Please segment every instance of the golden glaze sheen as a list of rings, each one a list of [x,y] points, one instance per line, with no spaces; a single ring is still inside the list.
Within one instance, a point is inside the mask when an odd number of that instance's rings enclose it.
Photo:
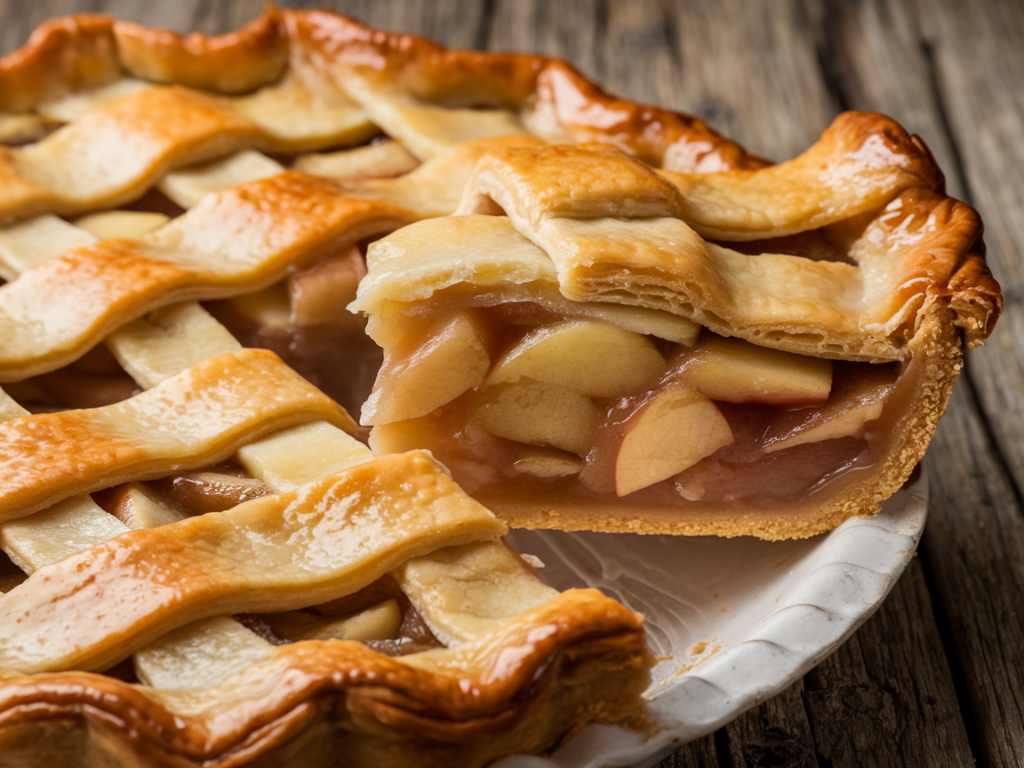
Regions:
[[[500,537],[508,530],[487,510],[463,494],[439,466],[421,451],[379,458],[295,491],[256,499],[219,514],[206,514],[150,529],[135,530],[35,572],[24,584],[0,598],[0,626],[7,628],[0,640],[0,667],[29,673],[67,669],[104,669],[171,630],[200,619],[231,613],[275,613],[328,602],[358,591],[408,559],[445,547]]]
[[[24,416],[0,424],[0,472],[5,480],[0,492],[0,521],[22,517],[69,497],[129,481],[155,478],[181,469],[202,467],[229,458],[239,447],[275,430],[322,419],[353,433],[356,427],[347,413],[286,366],[273,353],[262,350],[245,350],[215,357],[132,398],[103,408]]]
[[[307,641],[284,646],[211,692],[159,692],[96,674],[72,672],[6,677],[0,687],[0,751],[13,758],[50,748],[70,766],[85,765],[82,754],[61,747],[71,741],[111,738],[110,723],[118,722],[113,755],[126,747],[159,766],[242,765],[258,753],[275,765],[324,766],[336,764],[337,754],[373,766],[408,764],[412,754],[417,766],[481,766],[514,749],[540,750],[561,736],[566,722],[589,720],[612,722],[635,713],[635,698],[647,684],[649,662],[640,617],[595,590],[569,590],[541,606],[500,625],[470,645],[399,659],[384,657],[355,642]],[[60,738],[40,741],[50,724],[71,719],[72,726]]]
[[[271,151],[292,152],[338,142],[364,139],[373,129],[364,128],[356,106],[351,106],[352,117],[341,116],[334,136],[308,138],[276,134],[243,113],[205,95],[176,86],[154,86],[123,97],[90,112],[38,142],[23,148],[3,148],[0,160],[0,219],[22,218],[43,212],[71,214],[102,207],[112,207],[140,196],[153,182],[173,167],[195,163],[251,147],[260,147]],[[292,117],[301,125],[301,114]]]
[[[197,89],[227,94],[242,93],[271,83],[282,75],[288,63],[289,39],[281,14],[271,6],[263,17],[258,18],[236,32],[215,37],[193,34],[182,36],[167,30],[153,30],[128,22],[119,21],[112,23],[120,64],[133,76],[156,82],[174,83]]]
[[[197,207],[140,240],[109,240],[72,250],[25,273],[19,279],[0,287],[0,329],[8,340],[0,351],[0,381],[18,380],[66,365],[82,355],[117,328],[157,308],[182,301],[235,295],[261,288],[286,276],[290,267],[299,266],[338,251],[364,237],[391,230],[417,218],[412,212],[387,203],[357,199],[342,193],[332,181],[292,171],[207,196]]]
[[[919,311],[937,295],[948,295],[960,268],[975,276],[970,303],[952,307],[970,349],[990,331],[1002,304],[997,283],[985,274],[979,274],[973,247],[982,230],[974,210],[941,194],[941,175],[929,156],[887,117],[849,113],[841,115],[813,148],[794,160],[759,170],[687,175],[662,171],[670,185],[633,159],[602,149],[575,146],[515,147],[492,151],[479,161],[459,213],[490,212],[495,204],[508,215],[518,231],[545,250],[557,269],[561,294],[578,301],[608,301],[676,312],[724,335],[736,335],[795,352],[874,361],[901,359],[905,343],[920,322]],[[849,248],[849,264],[767,252],[749,256],[701,238],[723,241],[768,240],[831,225],[868,213],[873,219]]]

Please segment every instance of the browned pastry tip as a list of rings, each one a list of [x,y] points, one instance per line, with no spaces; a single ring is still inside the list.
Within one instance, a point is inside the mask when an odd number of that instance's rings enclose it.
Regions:
[[[83,89],[105,84],[117,78],[121,73],[113,32],[113,20],[105,15],[80,14],[49,21],[37,28],[24,46],[0,59],[0,110],[15,112],[30,110],[40,103]]]
[[[249,668],[231,681],[232,691],[205,707],[184,693],[162,693],[99,674],[72,672],[6,677],[0,687],[0,752],[15,759],[39,747],[38,738],[57,729],[52,750],[67,749],[68,743],[108,744],[113,729],[133,752],[160,766],[243,765],[259,754],[266,765],[334,765],[337,754],[358,755],[366,765],[408,764],[408,752],[415,749],[420,765],[480,766],[513,749],[541,749],[551,746],[575,720],[572,713],[589,721],[614,722],[635,712],[635,698],[649,682],[650,656],[645,644],[641,617],[594,590],[570,590],[481,638],[472,666],[459,677],[443,672],[450,651],[427,652],[412,664],[377,654],[360,643],[341,641],[305,641],[278,647],[268,659]],[[313,751],[308,747],[310,735],[320,743]]]
[[[282,13],[271,7],[267,13],[237,31],[214,37],[193,33],[184,36],[170,31],[150,29],[130,22],[116,21],[113,27],[121,65],[133,76],[157,82],[174,83],[194,88],[228,94],[245,92],[270,83],[279,78],[287,65],[289,40]]]

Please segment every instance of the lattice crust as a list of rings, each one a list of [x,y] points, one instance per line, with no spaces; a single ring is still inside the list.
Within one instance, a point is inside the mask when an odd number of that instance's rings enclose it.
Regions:
[[[921,258],[874,272],[882,249],[914,228],[891,209],[876,220],[877,235],[850,252],[868,278],[850,290],[851,264],[822,264],[808,271],[808,291],[841,284],[850,295],[836,343],[853,357],[908,359],[930,435],[960,359],[950,312],[970,346],[985,336],[998,313],[999,293],[984,269],[973,211],[942,198],[940,177],[919,142],[873,116],[848,117],[806,156],[773,169],[690,117],[609,97],[563,62],[542,57],[450,51],[420,38],[379,33],[325,12],[271,11],[242,30],[220,38],[182,37],[90,15],[58,20],[39,29],[26,47],[0,61],[0,141],[28,145],[0,148],[0,268],[0,381],[15,382],[77,361],[101,340],[144,392],[120,403],[88,411],[30,415],[0,391],[0,470],[11,479],[0,499],[0,546],[30,577],[0,599],[0,625],[17,627],[0,642],[0,753],[60,764],[241,765],[257,758],[273,764],[329,765],[344,753],[354,765],[481,765],[509,751],[547,749],[573,727],[635,715],[650,663],[639,617],[593,590],[554,592],[498,538],[505,527],[459,490],[422,452],[376,458],[354,438],[352,420],[265,353],[246,351],[204,309],[184,301],[251,293],[363,241],[413,221],[465,211],[509,214],[421,223],[414,231],[449,261],[381,254],[361,302],[375,312],[388,300],[417,301],[469,281],[518,291],[566,314],[580,313],[681,344],[692,344],[700,324],[755,336],[766,311],[732,295],[750,284],[752,260],[723,245],[860,219],[894,200],[962,239],[920,243]],[[357,642],[304,640],[276,647],[223,612],[290,610],[349,595],[388,571],[443,648],[390,659]],[[222,512],[189,517],[153,501],[138,481],[231,456],[271,493]],[[544,192],[540,176],[578,173],[570,151],[543,149],[548,141],[609,144],[655,170],[613,152],[599,155],[615,173],[590,179],[586,211]],[[723,291],[710,303],[678,298],[678,287],[632,257],[661,253],[666,225]],[[137,200],[153,188],[188,212],[173,220],[156,213],[102,213],[61,221]],[[770,343],[806,345],[801,329],[770,314]],[[103,669],[129,654],[142,686],[82,669]],[[121,482],[118,518],[82,493]],[[452,227],[490,249],[473,251],[435,239]],[[878,330],[862,350],[846,330],[869,316]],[[839,182],[779,196],[824,168]],[[568,251],[596,244],[608,252],[588,269]],[[908,470],[923,446],[915,436],[901,451],[897,472]],[[609,195],[633,180],[633,208],[616,209]],[[624,270],[640,276],[626,293],[605,279]],[[645,231],[630,256],[608,245]],[[594,238],[583,230],[612,216],[620,221]],[[852,171],[869,171],[857,196],[849,194]],[[382,487],[395,474],[403,478],[396,492]],[[361,146],[382,131],[391,142]],[[97,608],[98,593],[118,598]]]
[[[623,140],[612,119],[586,125],[584,104],[617,112],[647,135],[624,140],[636,152],[681,169],[757,167],[760,163],[690,118],[612,100],[559,61],[443,52],[428,41],[377,34],[330,14],[273,12],[238,33],[211,40],[160,33],[91,16],[60,20],[41,29],[26,48],[0,62],[0,134],[10,142],[38,141],[2,151],[0,217],[13,224],[0,233],[0,310],[5,328],[1,380],[18,381],[75,361],[102,340],[145,393],[92,411],[29,415],[6,395],[1,396],[7,477],[0,545],[30,578],[0,601],[18,631],[3,641],[0,731],[3,753],[68,763],[142,758],[159,764],[240,764],[254,757],[309,766],[348,753],[364,764],[481,764],[509,751],[543,749],[583,722],[635,716],[649,665],[639,618],[595,591],[555,593],[504,544],[489,542],[505,529],[420,453],[377,459],[343,432],[355,429],[346,415],[264,353],[246,351],[199,306],[174,302],[252,292],[359,241],[421,218],[453,213],[478,159],[490,149],[536,145],[544,137]],[[221,612],[292,609],[349,594],[397,565],[391,574],[444,648],[389,660],[357,643],[300,641],[277,648]],[[231,455],[273,493],[222,513],[189,518],[153,499],[139,481]],[[157,213],[96,214],[70,224],[53,216],[88,213],[136,199],[153,187],[190,212],[172,221]],[[334,177],[335,183],[294,172],[254,149],[288,154],[360,144],[382,129],[396,141],[294,159],[295,170]],[[427,93],[410,73],[436,66],[439,54],[465,94]],[[105,668],[134,649],[132,660],[143,687],[76,670]],[[87,637],[74,631],[69,616],[94,617],[99,593],[120,596]],[[32,462],[14,448],[45,432],[53,445],[49,462]],[[121,482],[117,518],[81,493]],[[271,584],[260,551],[288,561]],[[388,473],[404,478],[398,497],[382,487]],[[396,75],[382,82],[374,56],[386,58]],[[53,739],[52,727],[71,717],[79,726]],[[462,67],[479,60],[493,88]],[[609,310],[635,323],[639,309]],[[201,586],[182,588],[198,572],[206,574]]]
[[[356,141],[377,126],[423,159],[464,140],[529,131],[551,139],[613,143],[653,164],[685,171],[712,171],[765,164],[691,117],[610,97],[564,62],[537,56],[450,51],[422,38],[380,33],[328,12],[273,12],[236,33],[207,40],[195,34],[186,38],[96,16],[76,16],[44,24],[24,48],[0,61],[0,109],[19,126],[34,118],[47,124],[63,122],[83,106],[122,96],[88,118],[90,129],[101,132],[122,129],[134,138],[130,146],[90,138],[82,126],[63,131],[29,149],[6,155],[7,201],[0,210],[7,215],[22,215],[45,198],[57,207],[83,205],[87,190],[45,190],[50,160],[74,146],[87,153],[117,152],[122,176],[101,178],[91,193],[126,197],[162,170],[252,146],[289,151]],[[135,89],[124,77],[177,84],[170,87]],[[93,89],[83,101],[68,97]],[[83,160],[66,154],[74,169]],[[226,95],[257,88],[245,96]]]
[[[478,162],[458,214],[504,212],[519,234],[539,247],[540,263],[552,262],[560,293],[569,300],[622,304],[672,312],[727,336],[739,336],[798,353],[879,362],[904,358],[906,344],[921,324],[924,310],[951,312],[968,348],[981,343],[999,314],[1000,296],[979,252],[980,221],[972,208],[942,195],[938,170],[896,125],[882,116],[847,113],[839,118],[812,149],[790,162],[759,170],[692,175],[656,171],[617,151],[573,146],[517,147],[490,151]],[[355,308],[377,315],[386,301],[412,302],[466,280],[453,266],[492,260],[474,244],[456,245],[437,255],[431,250],[455,235],[444,227],[462,228],[459,219],[441,219],[403,230],[375,247]],[[713,242],[767,241],[837,224],[852,220],[860,228],[846,249],[846,261],[821,261],[769,252],[747,255]],[[521,284],[523,271],[539,279],[537,256],[505,260],[503,275],[487,275],[490,283]],[[477,224],[507,233],[508,248],[485,235],[499,252],[522,248],[518,238],[503,222]]]
[[[646,683],[646,655],[639,618],[593,590],[559,596],[502,544],[468,544],[503,534],[504,526],[466,495],[422,452],[373,460],[364,447],[324,423],[273,435],[238,451],[239,461],[272,486],[342,468],[342,473],[285,493],[246,502],[230,512],[204,515],[150,530],[131,531],[81,496],[0,529],[3,547],[34,575],[0,600],[5,625],[18,628],[3,638],[0,666],[11,669],[0,692],[0,732],[6,754],[17,754],[59,718],[90,711],[83,724],[102,742],[107,717],[130,723],[103,755],[125,750],[127,733],[140,734],[133,748],[160,762],[245,762],[255,751],[309,765],[305,739],[317,734],[324,749],[355,727],[365,764],[408,764],[410,749],[429,763],[453,758],[447,743],[458,733],[458,756],[479,765],[510,749],[535,749],[551,742],[599,698],[598,719],[615,719],[635,709],[635,697]],[[132,400],[97,411],[18,417],[18,406],[4,400],[12,437],[79,421],[117,424],[123,447],[104,451],[80,429],[64,429],[72,439],[56,450],[70,460],[85,445],[112,472],[143,450],[149,461],[117,479],[151,476],[178,467],[177,453],[202,454],[192,442],[217,443],[238,427],[209,417],[223,411],[228,422],[246,420],[231,403],[217,400],[239,390],[234,360],[273,362],[266,352],[228,352],[175,376],[183,341],[202,353],[220,333],[216,323],[193,304],[123,329],[116,346],[123,357],[137,356],[141,369],[172,375]],[[257,610],[286,610],[350,594],[400,563],[397,577],[421,613],[453,647],[393,661],[345,641],[304,641],[276,649],[226,619],[201,619],[241,605]],[[50,472],[17,472],[25,457],[10,456],[10,476],[20,479],[22,500],[46,493],[36,506],[66,498],[82,469],[74,460],[58,461]],[[186,691],[162,693],[79,672],[21,675],[42,670],[103,667],[162,634],[161,642],[136,654],[136,666],[150,684]],[[541,670],[550,669],[539,692],[545,704],[518,704]],[[218,380],[191,388],[185,403],[173,402],[185,379]],[[267,391],[255,399],[287,412],[288,399]],[[505,650],[525,644],[531,649],[511,669]],[[297,382],[301,402],[325,398]],[[294,374],[270,370],[272,381],[295,380]],[[50,747],[65,760],[67,742],[58,740]],[[331,696],[343,696],[344,710],[329,706]],[[331,405],[326,411],[342,421],[344,415]],[[324,413],[306,408],[306,421]],[[117,418],[119,409],[143,418]]]
[[[682,170],[714,170],[763,164],[691,118],[610,98],[562,62],[537,57],[449,52],[423,39],[375,33],[346,19],[317,12],[273,12],[238,32],[221,38],[179,37],[93,16],[74,17],[45,24],[25,48],[0,61],[0,105],[19,126],[31,118],[62,128],[27,147],[0,149],[0,219],[16,220],[47,212],[67,215],[113,206],[138,197],[154,184],[181,206],[193,207],[204,194],[280,173],[282,165],[248,148],[292,152],[359,143],[381,129],[401,142],[296,160],[296,168],[342,178],[345,195],[378,201],[378,207],[333,195],[327,183],[295,178],[251,193],[265,195],[258,203],[230,194],[159,233],[141,233],[142,243],[94,246],[85,238],[58,232],[54,219],[33,219],[0,235],[0,272],[9,280],[36,264],[11,264],[5,251],[50,238],[75,253],[0,290],[0,325],[17,344],[0,361],[0,381],[13,381],[55,369],[77,358],[116,326],[175,300],[240,294],[280,278],[283,270],[314,261],[318,253],[421,217],[452,214],[478,157],[493,146],[537,143],[531,131],[548,138],[616,142],[652,161]],[[38,295],[67,297],[66,307],[91,307],[88,317],[64,314],[62,329],[39,339]],[[223,247],[229,237],[265,255],[258,264],[237,248]],[[245,240],[230,226],[205,229],[220,216],[245,228]],[[302,209],[302,195],[320,200],[333,210]],[[211,158],[225,158],[197,170],[167,171]],[[305,218],[307,235],[277,230]],[[70,285],[78,292],[108,290],[107,296],[67,296]],[[83,285],[95,270],[103,270],[104,280]],[[396,179],[358,178],[398,172]],[[435,159],[414,170],[417,156]],[[317,230],[316,215],[334,224]],[[246,216],[262,221],[251,228]]]
[[[455,735],[457,759],[481,764],[506,751],[543,748],[582,718],[615,720],[634,711],[648,665],[639,618],[596,592],[558,594],[540,583],[530,568],[502,544],[460,544],[500,535],[505,527],[460,491],[422,453],[373,460],[367,449],[324,421],[285,430],[253,443],[258,434],[322,416],[352,430],[349,417],[265,352],[245,351],[197,305],[179,305],[126,325],[106,342],[147,393],[98,410],[29,416],[5,396],[9,452],[5,476],[17,479],[4,510],[53,507],[0,527],[0,544],[33,577],[0,600],[17,632],[4,640],[1,666],[11,669],[0,692],[0,733],[6,755],[36,749],[53,721],[90,712],[81,723],[104,759],[130,749],[158,762],[247,762],[255,752],[304,765],[348,749],[353,737],[366,765],[451,762]],[[275,648],[228,618],[210,618],[255,596],[254,610],[281,610],[348,595],[399,563],[396,576],[419,612],[451,649],[391,660],[347,642],[306,641]],[[264,497],[226,512],[133,532],[78,492],[114,482],[153,476],[223,458],[242,443],[236,459],[271,488],[291,493]],[[135,647],[135,670],[152,688],[134,688],[112,678],[71,671],[21,676],[35,670],[105,667]],[[10,247],[11,263],[47,263],[47,248]],[[54,437],[50,463],[26,462],[42,433]],[[514,670],[508,666],[505,647],[531,646]],[[56,757],[72,765],[68,739],[48,742]],[[104,724],[111,716],[131,725],[110,738]],[[87,640],[68,617],[78,614],[94,629]],[[97,599],[89,594],[102,594],[101,605],[121,604],[96,621]],[[137,226],[133,216],[105,221],[113,228]],[[279,561],[272,584],[266,580],[268,556]],[[67,225],[60,230],[72,240],[87,235]],[[528,684],[537,692],[532,704],[521,693]],[[476,680],[469,695],[458,681]],[[304,751],[315,738],[318,758]],[[30,452],[12,449],[28,439]],[[105,428],[113,442],[96,440]]]

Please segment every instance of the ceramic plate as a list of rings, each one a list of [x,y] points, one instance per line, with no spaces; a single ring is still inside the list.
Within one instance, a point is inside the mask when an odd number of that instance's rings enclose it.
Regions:
[[[921,471],[871,519],[851,519],[830,533],[802,541],[768,542],[751,539],[727,539],[545,531],[515,531],[508,539],[518,551],[535,555],[545,564],[544,577],[557,589],[593,585],[645,615],[649,645],[660,662],[653,668],[653,682],[647,693],[649,712],[661,727],[653,738],[611,727],[591,726],[547,758],[517,755],[496,763],[502,768],[589,768],[654,765],[682,744],[712,732],[750,707],[786,688],[837,648],[877,608],[908,563],[918,544],[927,511],[927,477]]]

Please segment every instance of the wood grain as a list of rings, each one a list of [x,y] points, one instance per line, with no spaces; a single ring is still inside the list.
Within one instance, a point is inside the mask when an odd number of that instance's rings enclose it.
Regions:
[[[1024,63],[1018,42],[1024,34],[1024,15],[1010,3],[891,4],[878,1],[855,4],[834,3],[830,20],[838,73],[852,106],[887,112],[924,137],[945,170],[950,191],[979,208],[985,220],[990,263],[1008,298],[1006,311],[989,346],[970,355],[952,404],[928,453],[934,475],[931,520],[924,536],[925,567],[936,587],[936,596],[946,620],[952,665],[965,693],[962,704],[978,754],[990,765],[1020,765],[1024,760],[1024,721],[1021,702],[1024,697],[1024,626],[1018,598],[1024,591],[1021,568],[1024,536],[1020,488],[1024,475],[1024,375],[1020,331],[1021,250],[1024,245],[1021,192],[1013,180],[1024,168],[1024,100],[1017,85]]]
[[[973,758],[990,765],[1024,765],[1024,521],[1021,492],[1024,484],[1024,267],[1018,255],[1024,248],[1024,87],[1024,3],[1006,1],[885,0],[503,0],[341,0],[325,5],[377,27],[428,35],[450,46],[524,50],[562,56],[624,97],[694,112],[721,131],[766,156],[784,160],[807,148],[841,108],[884,111],[923,136],[946,172],[950,191],[980,208],[986,223],[991,262],[1007,296],[1007,311],[987,349],[973,354],[928,457],[934,478],[931,517],[919,557],[881,608],[845,646],[797,685],[746,713],[718,733],[682,748],[659,766],[753,766],[968,765]],[[44,19],[81,10],[109,13],[148,25],[216,33],[236,28],[262,11],[263,0],[184,0],[156,3],[137,0],[0,0],[0,52],[11,51]]]

